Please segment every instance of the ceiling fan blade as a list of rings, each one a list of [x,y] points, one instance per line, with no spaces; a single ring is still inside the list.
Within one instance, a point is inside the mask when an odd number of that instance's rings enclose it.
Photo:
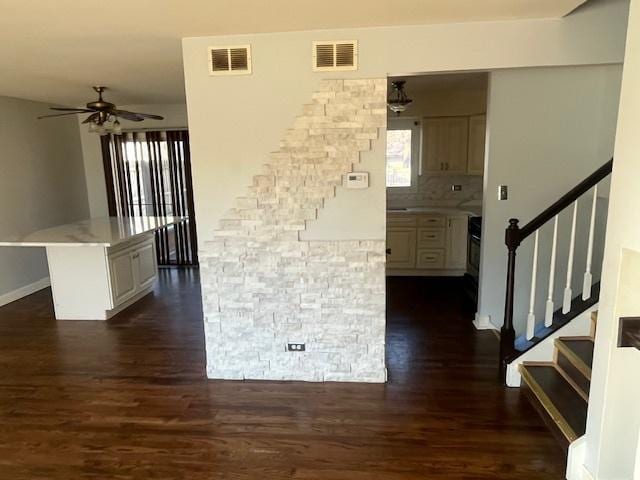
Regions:
[[[72,108],[54,107],[50,107],[51,110],[60,111],[65,111],[84,112],[91,112],[94,111],[89,109],[83,108]]]
[[[74,112],[70,112],[55,114],[46,115],[38,116],[37,119],[41,119],[55,117],[65,116],[70,115],[74,115],[82,113],[86,113],[82,111],[76,111]]]
[[[148,118],[145,113],[140,113],[130,112],[126,110],[120,110],[113,108],[108,112],[117,117],[124,118],[125,120],[129,120],[133,122],[140,122],[146,118]]]
[[[163,120],[164,118],[163,116],[152,114],[148,114],[144,113],[134,112],[137,116],[145,118],[159,120]]]
[[[144,120],[144,118],[136,113],[123,110],[114,109],[110,109],[109,113],[116,116],[130,121],[139,122]]]
[[[90,123],[99,118],[100,114],[98,113],[93,113],[93,114],[87,117],[82,123],[85,124]]]

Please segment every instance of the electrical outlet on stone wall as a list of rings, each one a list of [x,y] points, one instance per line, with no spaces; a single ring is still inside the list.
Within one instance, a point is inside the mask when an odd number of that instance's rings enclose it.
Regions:
[[[305,344],[303,343],[288,343],[287,346],[287,351],[292,352],[301,352],[305,351]]]

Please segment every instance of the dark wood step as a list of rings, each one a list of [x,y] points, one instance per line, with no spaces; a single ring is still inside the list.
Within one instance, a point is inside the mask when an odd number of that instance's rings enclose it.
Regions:
[[[560,337],[555,340],[556,354],[556,363],[558,367],[572,385],[585,400],[588,400],[593,360],[594,344],[594,339],[590,336],[583,336],[581,337]],[[592,332],[595,333],[595,324],[592,324]],[[594,316],[592,313],[592,320]]]
[[[594,345],[593,338],[584,336],[582,337],[560,337],[555,340],[555,344],[558,349],[561,349],[576,362],[576,366],[582,370],[586,376],[590,378],[593,360]]]
[[[553,363],[525,363],[520,365],[520,371],[524,382],[539,404],[535,407],[541,406],[547,417],[552,420],[551,424],[559,430],[567,442],[572,442],[585,433],[587,412],[587,402],[565,378]],[[538,411],[542,413],[539,407]]]

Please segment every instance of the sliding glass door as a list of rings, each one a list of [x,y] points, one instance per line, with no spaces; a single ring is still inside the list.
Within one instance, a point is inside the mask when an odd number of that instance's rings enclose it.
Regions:
[[[164,228],[156,232],[156,249],[158,265],[197,265],[197,247],[188,132],[180,130],[165,131],[127,132],[121,135],[108,135],[102,137],[102,148],[110,216],[182,216],[188,219],[184,222]]]

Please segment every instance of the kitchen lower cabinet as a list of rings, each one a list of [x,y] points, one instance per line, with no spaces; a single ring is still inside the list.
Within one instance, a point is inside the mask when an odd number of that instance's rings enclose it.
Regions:
[[[416,265],[416,228],[402,228],[397,227],[390,229],[387,233],[387,265],[391,268],[414,268]]]
[[[387,275],[392,276],[414,275],[419,276],[439,275],[444,276],[460,276],[465,273],[467,260],[467,230],[468,214],[445,215],[441,214],[421,214],[409,212],[394,212],[387,215]]]
[[[53,285],[52,288],[56,318],[60,320],[106,320],[150,292],[157,278],[157,267],[153,233],[110,247],[100,246],[88,246],[79,248],[47,246],[48,261]]]

